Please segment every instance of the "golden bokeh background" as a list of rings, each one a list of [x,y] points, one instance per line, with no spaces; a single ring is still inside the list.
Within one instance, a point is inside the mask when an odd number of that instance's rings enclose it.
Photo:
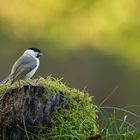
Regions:
[[[112,92],[115,93],[107,100],[106,105],[118,106],[139,105],[140,101],[140,1],[138,0],[85,0],[28,0],[0,0],[0,65],[1,63],[0,72],[0,79],[3,79],[10,71],[11,67],[14,62],[23,52],[26,48],[35,47],[40,48],[45,55],[41,58],[41,64],[36,76],[47,76],[51,74],[56,78],[62,78],[69,86],[81,89],[87,89],[95,98],[95,102],[99,104]]]

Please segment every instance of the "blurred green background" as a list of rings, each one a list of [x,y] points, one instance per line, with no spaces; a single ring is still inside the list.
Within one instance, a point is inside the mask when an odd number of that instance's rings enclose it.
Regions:
[[[140,105],[140,0],[59,0],[0,0],[0,75],[0,79],[3,79],[10,71],[11,67],[15,61],[23,52],[27,48],[32,47],[36,47],[41,49],[44,55],[41,59],[41,65],[35,77],[40,76],[38,75],[45,77],[51,74],[56,78],[62,78],[69,86],[81,89],[85,89],[91,93],[95,98],[95,102],[99,104],[112,92],[114,92],[113,96],[108,99],[105,103],[106,105],[119,106],[121,107],[131,105]],[[139,108],[137,111],[140,114]]]

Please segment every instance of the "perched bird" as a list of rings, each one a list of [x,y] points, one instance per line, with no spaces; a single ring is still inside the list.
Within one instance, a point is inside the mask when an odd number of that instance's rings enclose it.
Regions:
[[[40,50],[36,48],[30,48],[26,50],[23,54],[14,64],[11,70],[11,71],[10,75],[3,80],[2,83],[6,83],[9,79],[11,82],[12,85],[15,81],[18,81],[20,85],[20,80],[23,79],[23,80],[30,79],[35,73],[38,68],[40,63],[39,59],[42,54]]]

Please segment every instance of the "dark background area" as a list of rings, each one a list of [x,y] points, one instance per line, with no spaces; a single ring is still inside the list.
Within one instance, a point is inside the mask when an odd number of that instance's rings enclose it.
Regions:
[[[13,1],[0,1],[0,65],[1,63],[0,72],[0,79],[5,78],[9,73],[14,62],[27,48],[36,47],[41,49],[44,55],[41,59],[41,64],[39,69],[34,78],[40,76],[46,77],[50,75],[56,78],[63,78],[62,82],[66,82],[67,85],[71,87],[81,89],[81,90],[86,89],[94,98],[95,103],[100,104],[107,96],[113,92],[113,95],[103,104],[109,106],[117,106],[122,107],[134,105],[138,106],[134,108],[129,108],[139,114],[140,114],[139,108],[140,102],[140,39],[139,41],[140,33],[140,6],[138,0],[126,0],[110,1],[109,3],[104,0],[95,1],[89,0],[86,1],[82,0],[75,1],[71,0],[66,1],[62,0],[56,1],[52,0],[44,1],[45,0],[38,1],[29,0],[21,1],[15,0]]]

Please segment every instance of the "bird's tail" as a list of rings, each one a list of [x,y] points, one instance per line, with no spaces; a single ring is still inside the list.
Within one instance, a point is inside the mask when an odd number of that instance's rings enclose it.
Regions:
[[[6,78],[1,81],[0,80],[0,84],[4,84],[5,83],[9,80],[10,80],[10,76],[11,77],[9,74]]]

